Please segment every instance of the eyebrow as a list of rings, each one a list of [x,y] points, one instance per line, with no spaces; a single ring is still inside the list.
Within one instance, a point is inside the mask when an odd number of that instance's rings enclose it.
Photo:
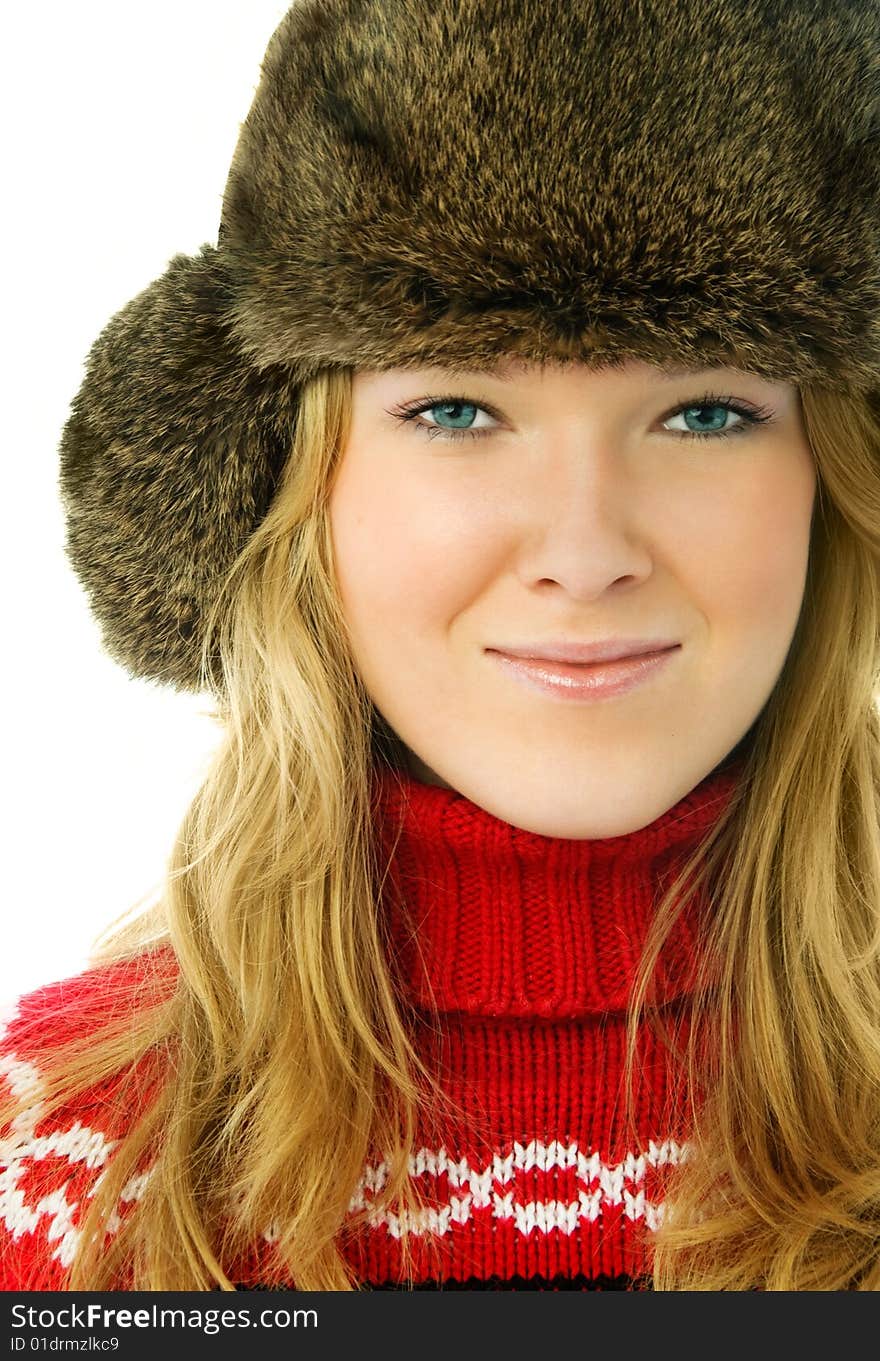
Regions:
[[[491,365],[467,366],[451,366],[441,365],[445,372],[454,377],[473,375],[484,375],[496,377],[503,381],[509,381],[513,376],[514,362],[503,360]],[[670,378],[697,376],[703,373],[712,372],[725,365],[712,365],[700,368],[688,366],[658,365],[659,372]],[[621,366],[605,364],[598,366],[598,369]]]
[[[514,381],[518,374],[514,369],[515,361],[500,360],[496,363],[476,366],[438,366],[453,380],[465,379],[472,376],[493,378],[506,383]],[[712,373],[728,367],[720,364],[710,365],[696,368],[692,366],[679,366],[671,365],[656,365],[659,378],[671,381],[683,378],[698,379],[701,375]],[[597,365],[599,371],[619,368],[623,365],[612,361]],[[761,379],[761,374],[750,374],[746,371],[735,370],[743,373],[744,377],[752,376]]]
[[[714,372],[718,369],[724,369],[728,367],[724,365],[712,365],[700,368],[671,366],[664,365],[659,368],[664,375],[670,378],[691,377],[696,377],[705,373]]]
[[[509,381],[512,376],[511,371],[513,365],[509,362],[500,361],[493,365],[467,366],[449,366],[443,365],[437,366],[451,377],[458,378],[474,375],[479,376],[492,376],[504,381]]]

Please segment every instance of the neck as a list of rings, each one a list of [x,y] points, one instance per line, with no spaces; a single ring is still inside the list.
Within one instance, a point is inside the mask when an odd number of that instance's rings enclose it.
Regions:
[[[403,990],[416,1008],[474,1015],[545,1018],[576,1017],[626,1009],[644,941],[662,886],[705,837],[721,815],[742,776],[742,755],[724,761],[687,795],[650,824],[631,833],[591,841],[548,837],[509,825],[449,787],[423,783],[407,771],[376,767],[375,806],[382,855],[389,872],[383,896]],[[678,918],[655,974],[655,998],[666,1002],[690,990],[702,907],[698,902]]]

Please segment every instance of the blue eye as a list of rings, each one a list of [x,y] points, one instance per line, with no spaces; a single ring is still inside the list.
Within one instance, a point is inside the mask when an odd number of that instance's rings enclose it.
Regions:
[[[463,396],[426,397],[413,404],[392,410],[388,413],[403,423],[412,423],[415,429],[433,438],[452,440],[464,438],[478,439],[492,433],[494,426],[456,425],[455,422],[472,422],[475,413],[482,412],[495,421],[503,419],[492,408],[473,402]],[[753,428],[773,420],[773,414],[769,409],[756,407],[742,401],[707,393],[695,401],[680,405],[663,418],[664,423],[683,415],[686,419],[696,413],[696,428],[669,432],[685,439],[717,439],[749,432]],[[701,428],[731,414],[739,418],[738,422],[725,428]],[[453,421],[452,425],[428,423],[419,419],[424,413],[441,412],[440,421]]]
[[[746,432],[757,425],[765,423],[771,418],[771,413],[765,409],[753,408],[727,398],[706,396],[697,403],[681,406],[664,418],[664,422],[681,417],[686,420],[696,412],[696,428],[674,431],[684,438],[721,438]],[[720,428],[706,429],[707,425],[719,419],[723,421],[730,415],[736,415],[739,419],[737,424]]]
[[[442,412],[441,419],[454,422],[474,420],[473,413],[482,412],[490,414],[486,408],[462,398],[451,397],[439,399],[426,399],[415,407],[406,408],[391,413],[404,422],[414,422],[414,428],[427,433],[430,439],[440,436],[453,439],[465,437],[478,438],[488,432],[485,427],[452,426],[427,424],[416,419],[426,412]]]

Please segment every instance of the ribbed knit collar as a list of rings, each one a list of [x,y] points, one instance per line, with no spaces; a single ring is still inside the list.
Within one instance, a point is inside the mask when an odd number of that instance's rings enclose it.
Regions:
[[[512,826],[453,790],[424,783],[404,772],[377,765],[374,780],[374,807],[384,864],[389,864],[393,891],[386,896],[390,936],[405,992],[416,1007],[486,1017],[574,1018],[625,1010],[646,931],[656,904],[659,875],[674,871],[721,814],[740,779],[744,758],[739,749],[685,796],[648,826],[627,834],[589,841],[549,837]],[[701,905],[698,899],[670,935],[656,975],[657,1000],[669,1001],[690,991]]]

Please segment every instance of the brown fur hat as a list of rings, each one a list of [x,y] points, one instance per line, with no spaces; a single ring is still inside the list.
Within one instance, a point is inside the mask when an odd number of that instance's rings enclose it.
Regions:
[[[292,439],[300,384],[326,366],[490,368],[504,353],[539,362],[733,364],[778,380],[872,389],[880,378],[880,4],[866,0],[297,0],[273,34],[228,177],[217,244],[171,260],[165,273],[114,316],[94,344],[60,444],[60,490],[67,519],[66,550],[102,630],[104,650],[131,673],[185,689],[198,689],[201,625],[218,583],[266,512]]]

